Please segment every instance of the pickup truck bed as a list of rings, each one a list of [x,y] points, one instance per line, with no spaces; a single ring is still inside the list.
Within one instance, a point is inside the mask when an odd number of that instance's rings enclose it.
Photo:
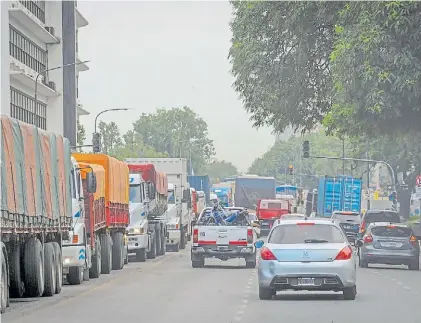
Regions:
[[[193,231],[193,243],[191,251],[192,268],[204,267],[205,258],[216,258],[225,261],[232,258],[241,258],[246,259],[246,268],[254,268],[256,265],[256,249],[254,245],[256,238],[256,234],[251,225],[245,226],[238,226],[234,224],[228,225],[218,225],[214,224],[208,225],[200,225],[200,219],[204,213],[203,211],[197,220],[198,225],[194,226]]]

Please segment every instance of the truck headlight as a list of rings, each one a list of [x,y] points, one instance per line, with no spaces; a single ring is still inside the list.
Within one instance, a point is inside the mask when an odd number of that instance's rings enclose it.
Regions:
[[[129,234],[136,235],[143,234],[145,233],[145,229],[143,228],[130,228],[129,230]]]

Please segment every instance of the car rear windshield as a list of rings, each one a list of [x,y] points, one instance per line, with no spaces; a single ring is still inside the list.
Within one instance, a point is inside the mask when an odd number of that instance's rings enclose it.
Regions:
[[[360,215],[357,213],[349,213],[351,214],[345,213],[334,213],[332,216],[333,219],[337,219],[341,221],[341,222],[345,222],[360,223],[361,221]]]
[[[401,223],[400,218],[398,214],[394,212],[382,211],[380,212],[366,213],[364,219],[367,223],[380,222],[388,222]]]
[[[323,224],[305,225],[289,224],[287,225],[279,225],[274,228],[268,240],[268,243],[279,244],[290,244],[313,243],[342,243],[346,241],[340,229],[332,225]]]
[[[373,227],[371,231],[373,235],[381,237],[408,237],[412,235],[412,231],[410,228],[402,227],[397,227],[389,226],[391,227],[385,226],[375,226],[377,227]]]

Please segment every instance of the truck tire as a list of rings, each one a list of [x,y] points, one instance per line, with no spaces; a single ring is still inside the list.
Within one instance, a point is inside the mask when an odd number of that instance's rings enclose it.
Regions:
[[[161,230],[161,251],[160,255],[165,255],[166,251],[166,237],[164,229],[162,232]]]
[[[110,273],[112,269],[112,246],[110,236],[107,234],[102,234],[100,238],[101,250],[101,274],[110,274]]]
[[[22,279],[21,264],[21,249],[19,244],[14,244],[9,255],[9,266],[10,284],[10,288],[9,293],[12,298],[22,298],[24,294],[25,288],[24,283]]]
[[[5,312],[9,302],[9,295],[8,276],[8,272],[7,267],[6,258],[4,254],[2,254],[1,257],[1,270],[0,291],[0,313],[4,313]]]
[[[156,247],[155,236],[156,236],[154,233],[152,236],[151,234],[152,240],[151,245],[151,249],[147,254],[147,258],[150,259],[155,259],[156,257]]]
[[[144,262],[146,261],[147,257],[146,249],[144,248],[141,249],[136,251],[136,261],[139,262]]]
[[[44,289],[43,296],[50,297],[55,295],[56,287],[56,277],[57,279],[56,270],[56,259],[52,243],[45,243],[44,246]]]
[[[96,248],[95,252],[92,256],[92,261],[91,259],[92,265],[89,272],[90,278],[99,278],[101,273],[101,245],[99,239],[95,239],[96,244]]]
[[[56,266],[56,285],[55,294],[60,294],[62,288],[63,282],[63,268],[62,253],[60,245],[56,242],[52,242],[52,245],[54,249],[55,254]]]
[[[73,266],[69,268],[69,272],[67,275],[67,280],[70,285],[80,285],[83,281],[83,269],[84,268],[80,267]]]
[[[159,225],[157,225],[155,230],[155,234],[156,250],[156,255],[158,256],[162,255],[161,234],[161,229]]]
[[[119,232],[116,232],[114,236],[113,242],[112,253],[112,269],[115,270],[120,270],[123,268],[124,264],[124,240],[123,233]]]
[[[192,267],[195,268],[200,268],[204,267],[205,263],[205,259],[203,258],[196,260],[192,260]]]
[[[183,231],[183,236],[180,238],[179,249],[185,249],[186,247],[186,236],[184,232]]]
[[[125,250],[124,265],[128,264],[129,262],[129,255],[128,246],[125,246],[124,250]]]
[[[39,297],[43,295],[44,289],[44,255],[43,248],[41,242],[37,238],[32,237],[26,241],[24,248],[24,253],[25,293],[27,297]]]

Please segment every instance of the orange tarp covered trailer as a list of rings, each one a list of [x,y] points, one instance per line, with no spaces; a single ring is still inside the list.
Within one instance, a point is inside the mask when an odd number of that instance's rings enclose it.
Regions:
[[[107,155],[103,154],[92,154],[74,153],[73,156],[79,162],[93,164],[103,166],[105,173],[105,197],[106,219],[107,228],[124,228],[128,226],[129,222],[129,169],[125,163]]]

